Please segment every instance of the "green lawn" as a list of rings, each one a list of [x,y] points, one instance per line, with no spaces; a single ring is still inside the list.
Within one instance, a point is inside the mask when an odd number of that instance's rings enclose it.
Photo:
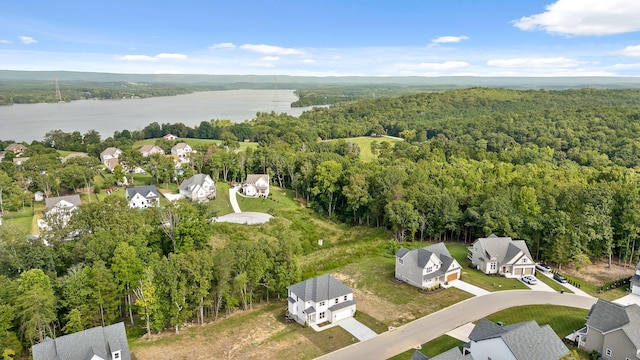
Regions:
[[[563,291],[566,293],[572,293],[574,292],[570,290],[559,283],[548,277],[543,274],[538,273],[536,276],[537,280],[542,282],[549,286],[558,292]]]
[[[26,233],[32,233],[33,210],[29,207],[25,207],[25,211],[14,211],[6,213],[2,217],[2,224],[10,225]]]
[[[388,325],[387,325],[380,321],[367,314],[361,310],[357,310],[355,317],[355,319],[367,326],[377,334],[380,334],[388,330]]]
[[[595,297],[596,297],[611,301],[627,295],[626,287],[608,290],[600,293],[600,287],[593,284],[588,283],[581,279],[567,274],[561,273],[567,280],[578,286],[580,290],[582,290]]]
[[[463,346],[464,342],[447,335],[443,335],[439,337],[422,345],[419,351],[428,357],[434,357],[454,347],[458,347]],[[414,353],[415,353],[416,349],[412,349],[404,352],[395,356],[390,358],[390,360],[410,360]]]
[[[259,212],[268,213],[276,215],[279,210],[292,210],[302,207],[294,198],[294,193],[292,190],[284,189],[271,185],[270,188],[270,195],[266,198],[248,198],[238,195],[236,197],[241,210],[249,212]]]
[[[517,279],[513,278],[508,278],[497,275],[487,275],[471,267],[467,257],[468,252],[466,244],[447,244],[447,247],[452,256],[459,262],[462,267],[461,280],[469,283],[489,291],[494,291],[520,289],[530,289],[526,285]]]
[[[559,337],[563,338],[571,333],[584,327],[588,310],[576,308],[560,306],[540,305],[531,305],[529,306],[522,306],[510,308],[493,314],[487,317],[488,320],[495,322],[501,321],[506,324],[512,324],[524,321],[535,320],[541,325],[549,324]]]
[[[383,136],[385,137],[359,137],[339,139],[331,140],[326,141],[332,141],[343,140],[349,143],[357,144],[360,151],[359,156],[362,160],[366,161],[370,161],[378,157],[371,152],[371,145],[374,141],[379,144],[386,141],[392,145],[396,142],[404,140],[397,138]]]

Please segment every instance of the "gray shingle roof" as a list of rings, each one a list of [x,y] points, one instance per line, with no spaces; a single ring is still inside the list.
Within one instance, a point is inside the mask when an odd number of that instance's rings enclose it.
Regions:
[[[267,174],[248,174],[246,178],[246,179],[245,183],[252,184],[254,184],[255,185],[257,181],[261,178],[263,178],[266,183],[269,184],[269,175]],[[261,187],[256,187],[259,188]]]
[[[353,291],[329,274],[325,274],[320,276],[297,283],[286,288],[304,301],[311,301],[318,302],[324,300],[332,299],[352,293]]]
[[[424,269],[432,255],[436,255],[442,263],[440,268],[424,276],[425,279],[435,278],[444,274],[450,267],[454,260],[450,254],[444,243],[440,242],[426,247],[412,250],[409,250],[405,248],[401,248],[396,252],[396,257],[403,259],[405,265],[412,265],[417,267],[420,269]]]
[[[121,350],[121,354],[120,358],[123,360],[131,360],[130,354],[123,322],[115,324],[104,327],[97,327],[71,334],[59,337],[55,339],[46,338],[42,343],[34,345],[32,348],[34,360],[86,360],[91,358],[94,354],[104,359],[111,359],[111,352]]]
[[[535,321],[529,321],[501,327],[485,319],[481,319],[469,335],[469,339],[476,342],[488,339],[500,337],[513,354],[515,358],[520,360],[539,359],[558,359],[569,352],[568,348],[564,345],[562,341],[548,325],[539,326]]]
[[[481,247],[489,257],[491,259],[495,259],[500,263],[508,262],[511,260],[521,251],[531,259],[533,259],[524,240],[514,240],[509,237],[499,237],[494,234],[486,238],[480,238],[475,241],[480,242]]]
[[[147,186],[139,186],[128,188],[126,190],[126,198],[131,200],[138,192],[142,196],[147,199],[155,199],[159,198],[158,191],[154,185],[149,185]]]
[[[636,304],[626,305],[626,306],[611,302],[601,299],[599,299],[591,308],[587,317],[587,325],[592,328],[604,333],[619,329],[623,330],[629,339],[634,345],[636,349],[640,349],[640,306]]]
[[[463,355],[462,353],[458,347],[454,347],[436,356],[431,358],[431,360],[473,360],[472,356],[470,355]]]
[[[423,354],[418,350],[416,350],[412,356],[410,360],[429,360],[429,358]]]
[[[355,301],[351,300],[347,300],[349,301],[344,301],[334,305],[330,307],[329,308],[330,311],[335,311],[351,306],[355,304]]]
[[[54,207],[60,202],[64,200],[76,206],[82,205],[81,204],[81,200],[79,195],[67,195],[69,196],[64,196],[47,198],[45,199],[45,203],[46,209],[50,209]]]
[[[188,179],[184,180],[180,185],[179,189],[182,190],[190,191],[195,185],[202,185],[209,176],[206,174],[196,174],[194,175]]]

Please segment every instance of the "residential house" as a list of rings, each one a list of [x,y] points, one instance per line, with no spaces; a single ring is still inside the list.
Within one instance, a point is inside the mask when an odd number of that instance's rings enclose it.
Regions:
[[[5,151],[9,151],[13,152],[16,156],[18,156],[22,154],[26,151],[26,146],[22,144],[14,143],[12,143],[5,148]]]
[[[464,345],[464,354],[470,354],[473,359],[527,360],[536,359],[558,359],[569,353],[569,350],[549,325],[539,325],[534,321],[528,321],[504,326],[500,326],[483,318],[475,326],[469,335],[470,342]]]
[[[114,147],[109,147],[100,153],[100,158],[101,162],[112,172],[119,163],[118,158],[122,154],[122,150]]]
[[[169,134],[164,135],[163,138],[164,139],[172,141],[177,139],[178,137],[175,135],[169,133]]]
[[[255,197],[261,197],[259,196],[267,197],[269,194],[269,175],[265,174],[248,174],[245,181],[242,185],[243,194],[246,196]]]
[[[598,298],[596,303],[592,306],[587,316],[586,326],[575,334],[575,338],[579,347],[584,349],[590,352],[595,350],[601,354],[603,360],[619,360],[640,359],[640,307],[638,304],[622,305]]]
[[[121,322],[107,326],[99,326],[82,331],[58,337],[52,339],[48,337],[42,342],[33,346],[32,349],[33,360],[56,360],[60,359],[69,360],[131,360],[124,324],[125,323]]]
[[[356,308],[356,304],[353,299],[353,291],[328,273],[314,278],[297,283],[288,287],[288,313],[298,322],[302,324],[321,324],[327,322],[332,323],[355,315]]]
[[[171,154],[173,155],[177,155],[181,162],[188,162],[188,156],[193,150],[191,146],[183,142],[182,142],[175,145],[171,148]]]
[[[535,275],[535,264],[527,246],[524,240],[514,240],[509,237],[498,237],[493,234],[486,238],[479,238],[472,244],[470,258],[473,266],[486,274],[498,274],[510,277],[518,277],[526,274],[531,275]]]
[[[630,286],[632,294],[640,295],[640,262],[636,265],[635,271],[635,275],[633,275],[630,279]]]
[[[150,185],[146,186],[139,186],[127,188],[125,196],[127,200],[130,207],[136,208],[159,207],[160,203],[160,198],[159,193],[154,185]]]
[[[200,201],[206,201],[216,197],[216,190],[215,183],[209,175],[205,174],[197,174],[185,180],[179,185],[179,193],[188,199]]]
[[[153,154],[159,154],[164,155],[165,153],[163,149],[156,145],[143,145],[139,150],[143,157],[148,157]]]
[[[396,254],[395,277],[412,285],[423,289],[436,287],[446,283],[460,278],[461,270],[461,266],[451,255],[443,242],[425,247],[411,250],[401,247]]]
[[[57,223],[62,226],[65,226],[70,220],[72,216],[77,210],[77,209],[81,204],[81,200],[79,195],[74,195],[46,198],[45,201],[45,208],[44,215],[45,219],[39,219],[37,222],[40,229],[46,229],[50,227],[47,221]]]

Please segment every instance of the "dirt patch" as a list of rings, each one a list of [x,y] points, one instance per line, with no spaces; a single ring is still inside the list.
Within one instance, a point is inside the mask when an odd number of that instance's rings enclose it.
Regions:
[[[635,272],[635,264],[630,266],[622,266],[617,264],[617,261],[614,260],[610,269],[607,261],[595,261],[590,265],[581,267],[578,272],[575,267],[565,267],[560,271],[582,279],[596,286],[601,286],[605,283],[614,281],[620,279],[633,276]]]

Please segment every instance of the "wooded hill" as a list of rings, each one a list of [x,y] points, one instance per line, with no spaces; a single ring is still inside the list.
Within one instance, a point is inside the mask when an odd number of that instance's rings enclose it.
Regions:
[[[68,134],[55,129],[47,133],[43,142],[29,143],[26,156],[32,157],[18,168],[8,155],[0,164],[0,183],[5,209],[17,210],[29,206],[28,195],[37,190],[78,189],[98,171],[95,156],[110,145],[123,149],[122,165],[145,168],[157,185],[172,182],[173,164],[158,157],[142,159],[133,143],[138,140],[159,138],[167,132],[188,139],[220,139],[221,147],[210,142],[199,144],[184,177],[201,171],[222,182],[242,181],[250,173],[270,173],[273,185],[293,190],[308,208],[277,213],[281,219],[253,234],[239,225],[211,224],[204,221],[209,215],[203,206],[186,203],[141,213],[128,208],[122,199],[112,196],[80,206],[78,217],[67,226],[43,233],[51,247],[10,227],[0,225],[0,346],[28,345],[54,330],[69,332],[127,316],[132,306],[153,330],[169,326],[178,328],[188,319],[202,322],[216,318],[219,311],[250,307],[254,300],[285,295],[286,286],[301,279],[300,258],[319,260],[302,271],[312,271],[353,261],[367,251],[335,251],[342,257],[331,266],[313,244],[326,235],[314,225],[317,218],[359,227],[358,233],[370,234],[383,229],[390,241],[441,240],[469,241],[492,233],[526,240],[535,258],[558,264],[580,266],[598,257],[635,265],[640,227],[640,179],[637,168],[640,151],[640,90],[513,90],[477,88],[462,90],[339,103],[330,108],[319,108],[295,118],[285,114],[259,113],[254,120],[238,124],[217,120],[203,122],[194,128],[181,124],[151,124],[140,131],[123,130],[104,140],[95,132]],[[61,164],[54,149],[89,152],[93,160],[74,160]],[[358,144],[343,139],[356,136],[373,136],[370,158],[361,159]],[[360,250],[374,242],[369,234],[350,242]],[[258,147],[233,152],[243,138],[258,142]],[[399,136],[405,141],[387,142],[381,135]],[[153,141],[166,150],[174,144],[160,139]],[[146,300],[132,301],[132,291],[138,291]],[[391,257],[392,246],[379,251]]]

